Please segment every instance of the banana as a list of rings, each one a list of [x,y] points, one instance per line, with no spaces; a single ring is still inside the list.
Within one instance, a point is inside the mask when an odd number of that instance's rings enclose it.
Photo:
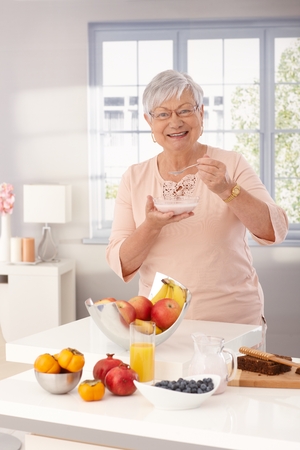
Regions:
[[[186,293],[187,295],[186,289],[185,289],[178,285],[176,283],[173,279],[165,279],[161,280],[163,284],[160,289],[157,293],[151,300],[152,304],[156,303],[160,300],[164,298],[169,298],[175,300],[179,305],[182,310],[184,304],[186,300]]]
[[[168,287],[167,292],[165,298],[167,298],[172,299],[173,297],[173,287],[172,283],[168,280]]]
[[[140,327],[140,332],[143,334],[152,334],[154,330],[154,328],[152,324],[147,321],[146,321],[139,319],[135,319],[134,323]],[[157,332],[156,333],[157,335]]]
[[[182,309],[186,300],[186,289],[184,289],[180,286],[176,284],[174,284],[173,289],[173,296],[172,298],[178,303],[181,308]]]
[[[167,298],[167,294],[166,296],[168,290],[169,284],[163,280],[162,281],[163,284],[160,289],[156,294],[151,300],[152,304],[154,304],[158,302],[160,300],[164,298]]]

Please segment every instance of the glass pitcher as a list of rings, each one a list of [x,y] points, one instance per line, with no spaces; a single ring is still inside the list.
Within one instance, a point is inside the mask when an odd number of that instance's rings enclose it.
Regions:
[[[207,336],[201,333],[196,333],[191,335],[194,343],[194,354],[189,367],[189,376],[208,373],[209,374],[215,374],[220,375],[221,378],[220,385],[215,394],[220,394],[224,392],[227,386],[228,381],[234,378],[237,370],[237,358],[235,353],[231,350],[224,347],[224,338],[212,336]]]

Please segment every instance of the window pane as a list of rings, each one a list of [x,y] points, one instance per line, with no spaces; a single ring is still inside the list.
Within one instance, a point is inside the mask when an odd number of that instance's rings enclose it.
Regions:
[[[259,176],[260,170],[260,140],[259,133],[251,133],[209,132],[204,132],[201,142],[202,142],[208,145],[224,149],[225,150],[232,151],[232,150],[242,154]]]
[[[201,85],[208,84],[217,84],[222,83],[223,79],[223,41],[220,39],[206,39],[198,40],[188,40],[187,53],[188,51],[188,63],[187,72],[191,75],[193,79]]]
[[[173,68],[173,41],[169,40],[152,40],[150,41],[139,41],[138,46],[138,79],[139,85],[147,85],[153,77],[162,71]]]
[[[205,39],[201,40],[188,40],[188,72],[200,85],[205,84],[216,84],[223,83],[227,84],[238,83],[251,83],[259,81],[259,39],[212,39],[210,40]],[[209,55],[209,57],[203,57],[203,55]]]
[[[259,39],[224,39],[224,80],[225,84],[249,83],[259,82]]]
[[[103,110],[104,114],[103,121],[103,130],[108,131],[112,131],[137,130],[138,102],[137,90],[136,87],[103,87]]]
[[[275,88],[275,125],[276,129],[300,129],[300,84],[293,84],[289,85],[279,84]]]
[[[275,38],[275,82],[300,82],[300,37],[293,38]]]
[[[225,148],[235,151],[242,154],[258,175],[260,175],[260,136],[258,132],[256,133],[227,133],[225,136]]]
[[[275,139],[275,188],[276,200],[287,212],[291,223],[300,223],[300,157],[300,133],[279,133]]]
[[[125,171],[128,166],[133,164],[137,162],[138,150],[137,141],[135,133],[114,133],[104,134],[104,148],[102,152],[104,155],[104,162],[105,172],[107,176],[120,176]]]
[[[239,130],[254,130],[259,129],[260,125],[259,102],[259,85],[247,85],[219,86],[215,85],[213,86],[203,86],[204,94],[204,129],[209,130],[225,129],[228,130],[232,129]]]
[[[229,86],[225,88],[224,96],[225,100],[225,129],[246,130],[256,130],[260,128],[259,98],[259,87],[256,83],[251,85],[243,85]]]
[[[103,71],[103,85],[137,85],[137,41],[117,41],[115,42],[103,42],[103,61],[102,65]]]
[[[114,208],[115,204],[115,200],[117,193],[120,181],[120,177],[107,177],[105,180],[105,194],[104,205],[102,213],[99,218],[99,222],[101,222],[101,227],[109,227],[113,219]],[[101,219],[102,216],[102,221]]]
[[[144,161],[153,157],[157,154],[161,152],[161,148],[158,144],[153,142],[150,132],[148,133],[144,133],[139,135],[139,160],[140,162]]]
[[[275,40],[275,77],[276,81],[275,90],[275,123],[276,129],[300,129],[300,38],[279,38]]]
[[[224,128],[224,94],[222,85],[216,85],[210,86],[206,85],[202,85],[204,93],[203,103],[204,105],[204,130],[219,130]]]
[[[188,70],[191,75],[196,78],[204,91],[205,128],[209,130],[224,129],[258,129],[260,120],[259,111],[259,39],[216,39],[212,40],[188,40]],[[198,57],[203,54],[211,55],[203,61]]]

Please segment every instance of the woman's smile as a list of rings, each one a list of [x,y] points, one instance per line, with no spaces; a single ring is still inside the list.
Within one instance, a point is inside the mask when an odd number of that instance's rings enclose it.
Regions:
[[[185,137],[188,133],[188,131],[182,131],[184,132],[175,133],[171,133],[166,135],[173,139],[179,139]]]

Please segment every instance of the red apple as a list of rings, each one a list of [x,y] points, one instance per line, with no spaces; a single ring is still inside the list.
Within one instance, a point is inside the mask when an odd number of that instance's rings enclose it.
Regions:
[[[164,298],[155,303],[152,308],[151,313],[151,320],[156,323],[156,324],[161,330],[165,330],[172,326],[179,316],[181,312],[181,308],[175,300],[167,298]]]
[[[106,297],[108,298],[104,298],[95,302],[94,304],[97,305],[101,304],[105,304],[113,302],[117,301],[115,300],[117,299],[110,297]]]
[[[135,296],[129,300],[129,303],[135,308],[136,312],[136,318],[142,320],[149,321],[151,318],[151,312],[153,304],[152,303],[149,299],[143,296]]]
[[[128,325],[136,319],[136,311],[134,307],[127,301],[123,300],[117,300],[115,303],[117,307],[121,317],[121,321],[127,325]]]

